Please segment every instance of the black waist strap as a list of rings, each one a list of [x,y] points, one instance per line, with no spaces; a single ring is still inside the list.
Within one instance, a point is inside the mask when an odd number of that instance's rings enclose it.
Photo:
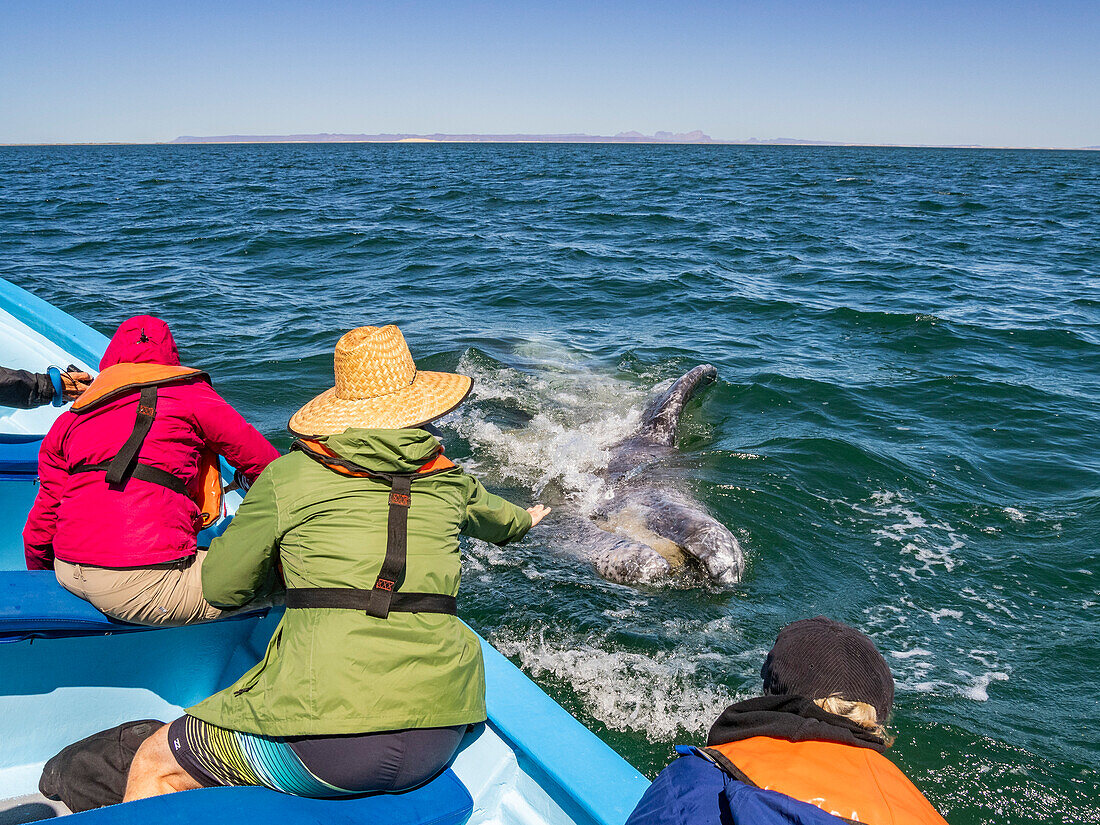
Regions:
[[[135,463],[129,473],[128,477],[151,483],[157,484],[185,496],[190,496],[183,481],[173,474],[153,466],[140,463]],[[96,464],[88,464],[78,465],[70,470],[70,474],[97,472],[107,473],[112,462],[103,462]]]
[[[286,592],[286,608],[291,609],[314,608],[334,608],[364,611],[371,615],[372,598],[375,591],[350,588],[288,588]],[[455,597],[441,594],[409,592],[389,593],[388,612],[433,613],[457,615],[457,605]]]

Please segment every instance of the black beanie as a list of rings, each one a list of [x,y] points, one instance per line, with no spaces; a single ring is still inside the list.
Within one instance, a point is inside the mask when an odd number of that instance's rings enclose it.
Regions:
[[[847,625],[820,616],[795,622],[781,630],[761,669],[765,695],[795,694],[811,699],[820,699],[836,696],[846,700],[871,704],[876,710],[879,724],[884,724],[892,708],[894,695],[894,682],[888,665],[869,637]]]

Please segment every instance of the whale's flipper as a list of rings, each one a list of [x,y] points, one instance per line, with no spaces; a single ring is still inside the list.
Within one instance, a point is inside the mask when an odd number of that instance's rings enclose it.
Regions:
[[[618,584],[650,584],[667,578],[672,572],[672,563],[646,543],[598,525],[587,519],[572,520],[567,518],[565,528],[570,540],[593,566],[601,577]]]
[[[711,580],[723,585],[735,584],[741,580],[745,564],[744,555],[739,542],[727,528],[708,513],[699,504],[671,489],[646,488],[620,497],[619,506],[643,515],[646,529],[656,537],[672,543],[697,561]]]
[[[598,575],[610,581],[622,584],[650,584],[668,577],[672,573],[671,563],[649,546],[633,540],[607,533],[607,539],[592,550],[593,561]]]
[[[675,444],[677,427],[685,405],[701,384],[714,380],[717,376],[717,369],[713,365],[704,364],[694,368],[678,379],[674,383],[666,392],[652,401],[643,414],[642,423],[635,437],[640,437],[661,445],[670,447]]]

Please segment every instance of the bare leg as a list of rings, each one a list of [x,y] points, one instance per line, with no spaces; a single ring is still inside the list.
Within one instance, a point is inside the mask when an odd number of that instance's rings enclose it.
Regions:
[[[123,801],[126,802],[201,787],[179,764],[172,753],[168,741],[168,725],[165,725],[140,746],[131,765]]]

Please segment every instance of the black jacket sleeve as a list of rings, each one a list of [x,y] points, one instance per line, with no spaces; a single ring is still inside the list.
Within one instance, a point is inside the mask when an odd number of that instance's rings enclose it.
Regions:
[[[0,406],[28,409],[40,406],[51,402],[54,394],[53,384],[48,374],[40,374],[0,367]]]

